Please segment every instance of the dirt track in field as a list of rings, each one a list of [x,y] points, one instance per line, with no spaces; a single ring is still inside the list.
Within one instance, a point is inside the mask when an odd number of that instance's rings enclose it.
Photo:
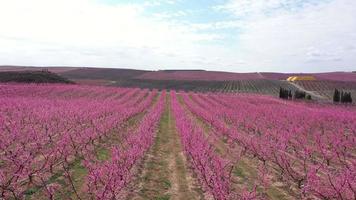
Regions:
[[[133,186],[133,190],[130,195],[128,195],[127,199],[133,199],[138,200],[149,199],[166,200],[170,199],[175,200],[200,199],[204,199],[203,193],[197,181],[193,176],[187,164],[187,161],[182,151],[182,147],[180,141],[180,139],[175,127],[175,122],[172,115],[170,106],[170,101],[168,96],[167,101],[166,109],[160,122],[158,131],[155,139],[155,143],[146,156],[139,177],[135,181],[135,185]]]

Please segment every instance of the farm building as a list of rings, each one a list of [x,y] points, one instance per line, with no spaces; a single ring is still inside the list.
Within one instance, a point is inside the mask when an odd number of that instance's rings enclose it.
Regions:
[[[317,79],[313,76],[292,76],[288,78],[287,77],[287,81],[292,81],[290,82],[299,81],[310,81],[315,80]]]

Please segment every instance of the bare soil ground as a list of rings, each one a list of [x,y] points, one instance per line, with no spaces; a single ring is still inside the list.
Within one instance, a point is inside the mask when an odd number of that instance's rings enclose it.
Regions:
[[[192,174],[185,157],[183,154],[179,137],[175,127],[175,123],[171,111],[169,97],[168,99],[165,112],[161,120],[158,131],[156,136],[154,145],[146,156],[144,160],[143,168],[137,178],[136,178],[132,193],[126,198],[138,200],[145,199],[155,199],[160,200],[171,199],[175,200],[198,199],[204,199],[203,193],[196,179]]]

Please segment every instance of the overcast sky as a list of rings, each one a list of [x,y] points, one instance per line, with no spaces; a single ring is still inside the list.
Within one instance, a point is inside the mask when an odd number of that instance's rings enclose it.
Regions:
[[[242,72],[267,71],[296,72],[345,71],[356,70],[356,0],[150,0],[0,0],[0,65],[73,66],[89,66],[146,69],[201,69]]]

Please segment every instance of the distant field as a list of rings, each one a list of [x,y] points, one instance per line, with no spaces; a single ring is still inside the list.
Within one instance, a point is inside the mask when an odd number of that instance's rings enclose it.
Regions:
[[[310,91],[314,92],[329,99],[332,99],[334,92],[335,88],[348,92],[352,92],[352,97],[355,101],[356,99],[356,82],[346,81],[348,82],[340,81],[318,80],[316,81],[298,81],[297,84],[301,86],[307,90]]]
[[[147,73],[147,71],[139,70],[123,69],[119,69],[99,68],[81,68],[72,70],[68,71],[65,71],[59,74],[68,78],[79,79],[93,79],[112,80],[110,81],[125,79],[129,79],[137,77],[141,75],[142,74]]]
[[[51,72],[57,73],[61,73],[69,71],[76,69],[79,69],[76,67],[44,67],[40,67],[22,66],[0,66],[0,72],[3,71],[38,71],[44,69],[50,69]]]
[[[350,72],[330,72],[328,73],[305,73],[301,74],[285,73],[260,73],[262,74],[264,78],[269,79],[281,80],[285,80],[289,77],[291,76],[306,75],[310,75],[314,76],[318,80],[340,81],[351,82],[356,82],[356,73]]]
[[[169,70],[153,71],[125,69],[93,68],[77,67],[68,68],[62,67],[48,68],[2,66],[0,71],[4,71],[8,70],[13,71],[47,69],[75,82],[82,85],[90,85],[113,86],[140,88],[177,90],[201,92],[249,93],[264,94],[275,96],[278,95],[280,87],[294,91],[301,88],[311,94],[314,99],[321,99],[330,101],[332,97],[334,89],[343,89],[347,91],[351,91],[355,100],[356,97],[356,73],[348,72],[334,72],[309,74],[273,73],[266,72],[256,73],[241,73],[219,72],[199,70]],[[312,75],[318,80],[314,81],[301,81],[291,84],[285,81],[288,77],[294,75]]]
[[[270,72],[250,73],[237,73],[218,71],[192,70],[166,70],[156,71],[142,70],[126,69],[104,68],[73,67],[35,67],[13,66],[0,66],[0,71],[12,71],[35,70],[47,69],[53,72],[58,73],[67,77],[75,79],[104,79],[113,81],[120,79],[137,79],[160,80],[169,80],[202,81],[225,81],[248,80],[256,80],[260,79],[275,80],[286,80],[289,76],[302,75],[310,75],[314,76],[319,80],[347,81],[356,82],[356,73],[352,72],[338,72],[316,73],[274,73]]]
[[[221,81],[242,80],[249,80],[262,79],[263,77],[261,74],[257,73],[234,73],[224,72],[202,71],[187,71],[180,70],[176,71],[158,71],[145,73],[135,78],[139,79],[162,80],[191,80],[214,81]]]

